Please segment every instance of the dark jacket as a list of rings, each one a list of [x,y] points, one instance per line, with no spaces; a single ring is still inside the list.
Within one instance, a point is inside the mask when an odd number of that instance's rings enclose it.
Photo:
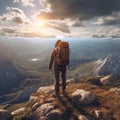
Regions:
[[[63,65],[59,63],[62,61],[60,59],[61,53],[58,47],[56,47],[52,52],[49,65],[49,69],[52,69],[53,62],[55,66],[56,65],[57,65],[62,67]],[[66,65],[64,65],[64,66],[65,66]]]
[[[54,59],[55,54],[55,50],[53,50],[51,56],[49,65],[49,69],[52,69],[52,67]]]

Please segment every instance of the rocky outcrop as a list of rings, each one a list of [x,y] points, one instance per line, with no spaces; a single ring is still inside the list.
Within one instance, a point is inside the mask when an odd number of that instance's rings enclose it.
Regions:
[[[119,85],[120,84],[120,80],[119,77],[118,77],[114,75],[110,74],[110,75],[105,76],[100,79],[101,84],[106,85]]]
[[[24,112],[26,108],[25,107],[21,107],[23,108],[20,108],[16,110],[11,113],[13,115],[19,115],[20,113],[24,113]]]
[[[78,118],[80,120],[96,120],[96,119],[90,116],[79,115]]]
[[[11,113],[6,110],[0,109],[0,120],[12,120],[13,117],[12,117]]]
[[[95,100],[95,96],[91,93],[89,92],[91,91],[86,91],[82,89],[77,89],[74,93],[73,91],[72,98],[73,100],[76,104],[81,105],[79,104],[86,105],[90,104]]]
[[[34,109],[32,109],[34,114],[33,115],[33,119],[36,120],[65,120],[66,118],[65,114],[68,114],[66,111],[59,108],[56,108],[53,104],[49,103],[42,104],[41,106],[37,103],[31,107]],[[82,100],[78,103],[78,102],[80,98],[79,98],[80,96],[78,95],[76,100],[76,96],[74,95],[73,94],[72,98],[75,104],[76,103],[79,107],[80,103],[82,105],[87,105],[91,103],[92,103],[93,99],[94,101],[95,99],[94,95],[91,94],[87,91],[81,90],[81,93],[83,92],[83,95],[85,95]],[[77,117],[81,120],[95,120],[94,117],[93,117],[89,115],[85,116],[84,115],[80,115]],[[80,95],[80,91],[78,90],[77,90],[74,92],[72,93],[74,94],[79,91],[79,93]],[[49,102],[52,102],[56,99],[53,99]],[[85,102],[82,101],[86,100],[85,101]],[[89,100],[88,98],[89,96]],[[36,111],[35,109],[36,107]]]
[[[47,103],[42,105],[38,108],[37,109],[34,113],[34,117],[33,115],[34,120],[41,120],[43,117],[46,118],[48,113],[53,110],[54,110],[54,106],[50,103]]]
[[[116,95],[120,95],[120,88],[114,87],[116,88],[112,88],[108,91],[115,93]]]
[[[62,119],[61,115],[62,117],[62,111],[60,109],[56,109],[51,111],[47,114],[46,119],[49,120],[61,120]]]
[[[80,82],[80,83],[69,85],[67,86],[66,91],[65,93],[60,93],[59,95],[55,96],[54,95],[54,87],[53,85],[45,87],[40,87],[36,92],[32,94],[29,101],[28,100],[28,104],[25,109],[23,108],[19,110],[19,108],[17,111],[13,111],[12,114],[18,117],[19,115],[20,117],[22,116],[21,120],[25,119],[26,120],[114,120],[112,119],[120,120],[117,118],[120,118],[119,113],[120,110],[119,105],[120,105],[119,100],[120,99],[119,92],[119,87],[114,89],[109,90],[107,89],[103,89],[104,86],[92,85],[88,83],[84,83]],[[25,113],[23,116],[23,112]]]
[[[46,94],[50,94],[54,92],[54,86],[52,85],[50,86],[40,87],[37,91],[37,93],[44,92]]]

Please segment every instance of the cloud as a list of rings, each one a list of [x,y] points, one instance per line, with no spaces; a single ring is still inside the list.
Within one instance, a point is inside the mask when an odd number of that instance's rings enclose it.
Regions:
[[[5,8],[9,11],[1,16],[0,17],[0,21],[4,23],[7,22],[11,22],[19,24],[29,24],[30,22],[30,21],[26,16],[22,10],[18,8],[9,7]]]
[[[94,24],[99,25],[113,25],[120,24],[120,12],[113,12],[111,15],[107,16],[105,16],[98,18],[96,22],[94,22]]]
[[[120,28],[108,27],[109,28],[103,27],[98,28],[96,31],[97,32],[93,34],[92,37],[101,38],[107,37],[116,38],[120,38]]]
[[[41,3],[48,9],[45,9],[41,11],[37,14],[37,18],[38,17],[42,19],[63,19],[70,18],[74,19],[79,18],[79,20],[85,20],[90,19],[96,16],[102,16],[111,14],[114,11],[119,11],[120,9],[120,0],[41,0]]]
[[[20,35],[19,31],[16,27],[12,26],[0,26],[0,35],[7,36],[17,36],[15,35],[19,36]]]
[[[75,27],[81,27],[82,26],[83,27],[85,25],[82,25],[81,21],[77,21],[79,20],[75,21],[71,21],[70,26]]]
[[[46,36],[50,37],[48,35],[41,32],[38,33],[34,32],[27,28],[24,28],[20,29],[14,26],[0,26],[0,35],[5,36],[18,36],[31,37],[37,37],[35,36],[40,37],[48,37]]]
[[[58,30],[65,33],[70,33],[70,30],[68,25],[62,22],[59,22],[49,21],[47,25],[47,27],[50,27]]]
[[[34,7],[35,6],[32,2],[35,0],[13,0],[13,2],[22,3],[23,6],[29,6]]]
[[[16,29],[8,27],[5,27],[1,29],[2,32],[9,33],[13,33],[17,30]]]

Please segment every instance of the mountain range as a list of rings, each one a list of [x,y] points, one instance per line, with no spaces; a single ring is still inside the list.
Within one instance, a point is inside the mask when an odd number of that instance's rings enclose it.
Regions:
[[[100,58],[100,59],[90,62],[87,63],[83,65],[81,65],[73,71],[73,74],[77,77],[79,78],[83,76],[91,75],[95,75],[104,76],[112,74],[118,77],[120,77],[120,57],[112,55],[109,56]]]
[[[48,71],[48,66],[51,52],[54,47],[54,44],[56,40],[52,38],[43,38],[45,39],[39,38],[31,38],[1,37],[0,40],[0,61],[4,61],[0,63],[0,69],[4,68],[4,72],[2,69],[1,76],[3,76],[2,72],[7,73],[8,75],[8,71],[11,71],[12,76],[7,79],[6,80],[6,76],[0,78],[0,84],[1,88],[0,99],[1,103],[17,103],[25,101],[29,99],[30,94],[37,90],[40,86],[44,86],[49,85],[54,83],[54,79],[52,74]],[[69,69],[67,73],[67,79],[74,78],[78,79],[83,77],[86,76],[94,75],[105,76],[110,74],[114,74],[114,75],[119,77],[120,69],[120,54],[119,56],[120,50],[120,40],[118,39],[81,39],[67,38],[69,39],[65,39],[69,42],[70,46],[70,62]],[[4,82],[5,85],[3,85],[3,80]]]

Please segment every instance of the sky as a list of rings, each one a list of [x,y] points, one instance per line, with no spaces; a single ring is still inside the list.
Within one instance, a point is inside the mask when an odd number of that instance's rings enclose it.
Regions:
[[[15,36],[36,37],[58,37],[60,36],[82,38],[120,38],[120,0],[0,0],[0,36]]]

